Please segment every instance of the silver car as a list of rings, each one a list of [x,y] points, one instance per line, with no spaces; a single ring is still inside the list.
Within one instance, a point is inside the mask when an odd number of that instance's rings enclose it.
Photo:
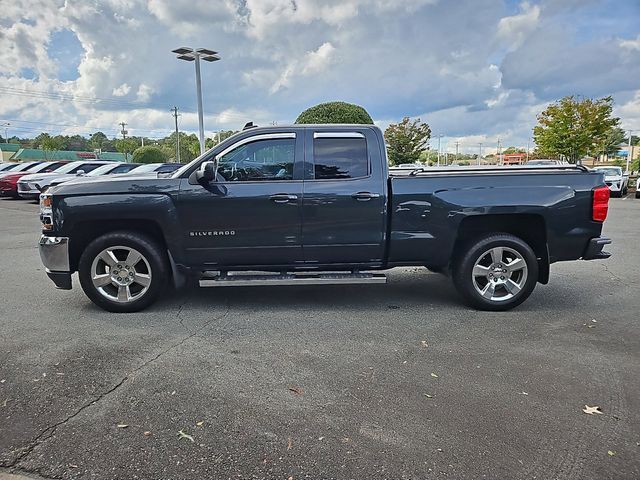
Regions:
[[[26,175],[18,181],[18,194],[21,198],[37,200],[41,192],[49,187],[54,180],[59,180],[64,178],[69,179],[86,174],[103,165],[113,165],[113,162],[94,160],[92,161],[81,161],[71,162],[51,173],[44,173],[40,174]]]

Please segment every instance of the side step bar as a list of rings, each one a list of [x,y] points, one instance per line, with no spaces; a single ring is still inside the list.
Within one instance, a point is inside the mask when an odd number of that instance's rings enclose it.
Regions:
[[[200,287],[250,286],[281,285],[328,285],[351,284],[384,284],[388,281],[386,275],[377,273],[344,272],[326,273],[293,273],[281,274],[259,273],[233,273],[221,274],[218,272],[205,272],[203,276],[199,281]]]

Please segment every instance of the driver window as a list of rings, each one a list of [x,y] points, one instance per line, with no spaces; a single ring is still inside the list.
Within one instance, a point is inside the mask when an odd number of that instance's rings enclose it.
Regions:
[[[218,173],[227,181],[245,181],[292,180],[294,163],[295,139],[286,138],[258,140],[241,146],[229,152],[220,158],[218,162]]]

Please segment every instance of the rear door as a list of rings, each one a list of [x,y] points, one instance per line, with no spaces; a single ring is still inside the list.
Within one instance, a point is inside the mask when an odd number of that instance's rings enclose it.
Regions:
[[[318,127],[307,131],[303,211],[303,247],[305,264],[315,265],[366,264],[373,266],[380,265],[383,261],[386,236],[386,190],[387,178],[383,178],[382,157],[378,138],[373,129],[362,127],[347,130],[343,128]]]
[[[190,183],[189,179],[182,179],[179,202],[179,215],[183,228],[185,249],[190,265],[204,264],[210,268],[221,268],[235,266],[288,266],[302,261],[301,228],[303,135],[301,130],[292,129],[288,131],[258,134],[242,138],[218,154],[218,180],[205,185]]]

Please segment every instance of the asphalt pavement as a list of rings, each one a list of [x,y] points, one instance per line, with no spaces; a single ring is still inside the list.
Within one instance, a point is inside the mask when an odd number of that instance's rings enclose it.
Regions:
[[[73,291],[57,291],[45,275],[35,246],[40,233],[36,204],[0,199],[0,474],[40,478],[143,479],[548,479],[640,479],[640,199],[613,199],[604,232],[614,240],[610,260],[556,264],[552,268],[550,284],[538,286],[530,299],[514,311],[503,313],[478,312],[463,306],[448,279],[421,268],[393,270],[388,285],[190,289],[168,297],[143,313],[118,315],[101,311],[87,300],[75,279]],[[583,414],[585,406],[600,407],[602,414]]]

